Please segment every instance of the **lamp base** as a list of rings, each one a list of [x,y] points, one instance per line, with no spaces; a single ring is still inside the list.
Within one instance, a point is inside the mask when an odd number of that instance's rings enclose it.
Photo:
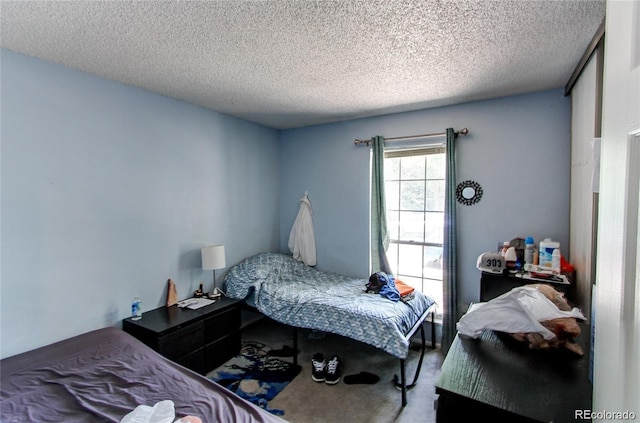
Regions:
[[[226,294],[216,286],[216,272],[214,268],[213,273],[213,291],[209,294],[209,298],[216,299],[223,295],[226,297]]]

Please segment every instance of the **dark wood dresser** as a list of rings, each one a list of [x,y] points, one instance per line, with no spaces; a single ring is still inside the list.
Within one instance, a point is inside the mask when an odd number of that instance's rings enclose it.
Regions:
[[[442,365],[440,377],[436,384],[437,402],[437,423],[484,420],[489,421],[530,422],[576,422],[576,410],[590,410],[592,405],[592,385],[589,377],[590,329],[588,324],[580,323],[581,332],[577,340],[585,354],[581,357],[565,349],[532,350],[505,334],[487,330],[478,340],[457,335]]]
[[[122,324],[124,331],[132,335],[162,355],[184,366],[202,374],[214,369],[240,352],[241,342],[240,324],[241,322],[240,301],[221,297],[213,304],[194,310],[180,308],[176,305],[169,307],[161,307],[150,311],[144,312],[140,320],[124,319]]]
[[[485,302],[490,300],[509,291],[514,288],[529,284],[548,284],[554,287],[556,290],[564,293],[566,298],[570,303],[574,302],[576,298],[575,285],[575,275],[568,275],[569,285],[552,279],[547,279],[533,278],[526,276],[521,273],[515,274],[510,273],[498,274],[486,272],[482,272],[480,283],[480,301]]]

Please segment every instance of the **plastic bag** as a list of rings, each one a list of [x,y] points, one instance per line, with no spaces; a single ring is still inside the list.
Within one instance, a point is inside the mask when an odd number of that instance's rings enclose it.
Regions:
[[[570,311],[562,311],[539,291],[533,287],[518,287],[504,294],[485,303],[480,303],[461,318],[457,324],[457,328],[460,333],[477,339],[484,330],[494,330],[507,333],[539,333],[547,340],[554,338],[555,334],[543,326],[540,322],[557,318],[571,317],[586,320],[580,309],[574,308]]]
[[[173,423],[175,419],[175,410],[173,401],[168,400],[157,402],[153,407],[145,405],[140,405],[122,418],[121,423]]]

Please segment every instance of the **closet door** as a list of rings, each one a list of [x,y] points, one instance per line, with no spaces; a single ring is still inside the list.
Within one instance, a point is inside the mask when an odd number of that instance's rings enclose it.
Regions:
[[[597,42],[592,53],[581,69],[579,75],[571,89],[572,112],[571,133],[571,188],[570,211],[570,242],[568,258],[576,270],[576,301],[588,318],[591,314],[592,286],[595,280],[595,257],[597,244],[598,184],[599,176],[597,172],[601,121],[602,73],[602,43]]]

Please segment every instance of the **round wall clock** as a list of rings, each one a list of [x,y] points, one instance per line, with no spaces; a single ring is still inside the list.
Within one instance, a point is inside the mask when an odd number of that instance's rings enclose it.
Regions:
[[[456,189],[456,193],[457,201],[465,205],[472,205],[479,202],[482,197],[483,193],[482,187],[476,182],[471,180],[467,180],[458,184]]]

